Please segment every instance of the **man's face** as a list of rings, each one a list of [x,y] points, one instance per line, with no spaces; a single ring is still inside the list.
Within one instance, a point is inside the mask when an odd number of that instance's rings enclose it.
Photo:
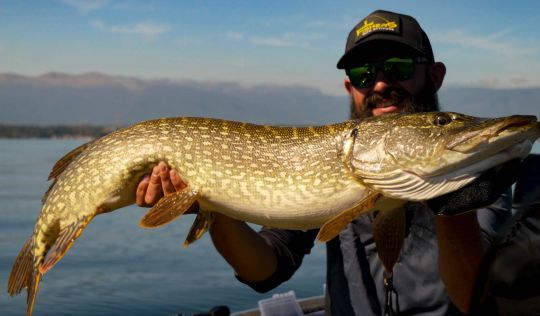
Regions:
[[[351,97],[351,118],[362,118],[381,115],[389,113],[410,112],[434,111],[438,110],[438,103],[435,85],[429,75],[430,68],[434,65],[422,63],[420,64],[415,64],[415,70],[413,75],[410,79],[399,81],[394,81],[387,77],[382,70],[377,72],[374,84],[367,87],[361,88],[354,87],[348,77],[345,80],[345,86]],[[377,56],[364,58],[362,62],[379,62],[401,55],[397,53],[386,52]]]

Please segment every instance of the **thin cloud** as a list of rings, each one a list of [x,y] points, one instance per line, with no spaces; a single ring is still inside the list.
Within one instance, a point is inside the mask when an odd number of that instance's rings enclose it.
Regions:
[[[75,8],[80,12],[84,14],[103,8],[107,3],[109,1],[105,0],[59,0],[64,4]]]
[[[156,24],[148,22],[142,22],[135,25],[128,26],[112,25],[105,24],[104,22],[98,20],[94,20],[91,24],[94,28],[104,31],[117,34],[128,34],[144,36],[143,37],[148,40],[151,40],[160,35],[168,32],[172,29],[169,26],[165,25]]]
[[[156,9],[155,5],[151,4],[143,3],[121,2],[111,5],[111,9],[120,11],[135,12],[152,12],[156,11]]]
[[[315,29],[327,30],[336,31],[350,31],[354,25],[355,25],[359,22],[358,18],[344,17],[339,20],[316,20],[308,21],[304,24],[306,28]]]
[[[281,36],[254,36],[250,38],[250,42],[255,45],[261,46],[278,47],[294,47],[307,49],[312,47],[311,42],[326,37],[322,34],[316,33],[306,34],[288,33]]]
[[[237,41],[243,40],[245,37],[243,33],[237,32],[228,32],[224,35],[228,38]]]
[[[508,56],[521,56],[528,55],[533,52],[530,50],[523,50],[521,46],[515,44],[504,40],[505,36],[511,33],[511,30],[507,29],[483,36],[476,36],[468,34],[462,30],[451,30],[441,33],[433,33],[432,38],[434,43],[438,43],[456,45],[461,47],[478,49],[490,52],[490,53]]]
[[[297,46],[297,43],[296,43],[290,39],[285,38],[281,37],[252,37],[251,40],[250,40],[252,44],[261,46],[280,47],[293,47]]]
[[[540,52],[540,47],[533,39],[514,37],[515,29],[505,28],[489,34],[481,35],[472,35],[463,30],[451,30],[441,33],[432,33],[433,43],[446,44],[451,48],[444,50],[447,57],[450,53],[454,58],[463,59],[476,65],[475,71],[455,79],[456,81],[462,83],[467,80],[463,77],[468,77],[471,84],[496,88],[507,87],[540,86],[540,80],[526,74],[537,73],[540,69],[540,64],[537,57]],[[461,67],[462,74],[472,71],[463,66],[455,65]]]

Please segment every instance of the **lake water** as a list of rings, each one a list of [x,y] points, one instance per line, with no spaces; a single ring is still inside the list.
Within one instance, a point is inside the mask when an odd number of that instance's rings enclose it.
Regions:
[[[231,269],[217,253],[207,235],[187,249],[182,248],[182,244],[194,217],[187,215],[161,228],[151,230],[138,228],[138,221],[148,209],[131,206],[95,218],[63,259],[43,278],[36,301],[34,315],[169,315],[207,311],[215,305],[227,305],[234,311],[256,307],[257,300],[294,289],[298,298],[322,294],[325,275],[325,250],[323,245],[318,244],[292,279],[271,292],[262,296],[236,280]],[[14,140],[0,139],[0,315],[23,315],[26,308],[26,291],[12,298],[5,291],[12,264],[25,240],[30,236],[41,205],[41,197],[48,187],[47,177],[53,164],[67,152],[83,142],[76,140]]]
[[[133,206],[99,216],[94,219],[61,262],[45,275],[36,300],[35,315],[168,315],[206,311],[217,305],[227,305],[234,311],[256,307],[257,300],[294,289],[298,298],[322,294],[325,275],[325,251],[323,245],[318,244],[292,279],[271,292],[263,295],[255,292],[235,279],[231,269],[217,253],[207,235],[187,249],[181,247],[194,215],[187,215],[161,228],[151,230],[138,228],[138,220],[147,210]],[[9,297],[5,290],[12,264],[25,240],[29,237],[40,209],[42,195],[48,187],[47,177],[51,167],[59,158],[83,142],[75,140],[0,140],[0,315],[22,315],[26,307],[26,291],[15,297]],[[540,153],[538,141],[532,151]]]

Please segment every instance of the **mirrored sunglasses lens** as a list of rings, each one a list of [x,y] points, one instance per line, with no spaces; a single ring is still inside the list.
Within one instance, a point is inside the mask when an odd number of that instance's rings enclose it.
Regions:
[[[349,77],[351,81],[352,84],[356,87],[361,88],[366,87],[373,83],[374,77],[374,70],[372,65],[364,65],[366,66],[358,67],[349,70]]]
[[[415,65],[413,60],[409,58],[404,59],[398,58],[392,58],[385,61],[383,65],[383,69],[384,73],[392,79],[398,81],[410,79],[414,73]]]

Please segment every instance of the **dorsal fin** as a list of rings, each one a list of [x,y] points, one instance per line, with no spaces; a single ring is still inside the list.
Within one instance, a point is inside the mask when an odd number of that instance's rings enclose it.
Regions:
[[[64,171],[74,158],[78,156],[91,144],[96,140],[92,140],[74,149],[69,152],[56,162],[51,171],[48,177],[48,180],[53,180],[47,191],[45,193],[42,198],[42,203],[45,202],[51,190],[54,186],[56,182],[56,178]]]
[[[56,162],[51,171],[48,177],[48,180],[55,179],[64,171],[74,158],[80,155],[88,146],[94,142],[94,140],[93,140],[83,144],[69,152]]]
[[[54,186],[56,182],[56,178],[50,185],[49,187],[42,197],[41,202],[42,200],[42,204],[44,204],[47,199],[47,196],[48,198],[50,192]]]

